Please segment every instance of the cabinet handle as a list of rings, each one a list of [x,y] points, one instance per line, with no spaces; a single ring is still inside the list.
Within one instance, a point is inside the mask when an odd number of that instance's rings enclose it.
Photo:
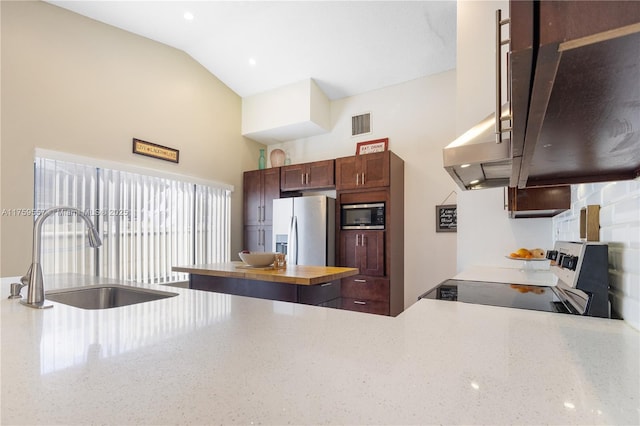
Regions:
[[[304,185],[305,174],[303,172],[301,175],[301,185]]]
[[[309,182],[309,173],[306,173],[306,183],[308,186]]]
[[[328,283],[324,283],[319,286],[323,287],[331,286],[333,283],[330,282]]]
[[[368,281],[364,279],[354,279],[354,282],[365,283]]]
[[[511,23],[509,18],[503,20],[501,17],[501,11],[499,8],[496,12],[496,99],[495,122],[496,143],[502,143],[502,133],[507,132],[511,130],[511,126],[503,128],[502,121],[510,121],[512,117],[510,98],[509,93],[508,93],[507,97],[509,109],[506,115],[502,118],[502,105],[501,107],[502,97],[501,77],[502,69],[502,59],[501,54],[503,45],[509,45],[511,39],[502,40],[501,27]]]
[[[362,185],[365,185],[365,174],[363,171],[362,176]]]
[[[365,235],[363,233],[361,236],[361,245],[364,246],[366,245]]]
[[[359,234],[356,234],[356,239],[355,246],[358,247],[359,245]]]
[[[358,172],[356,175],[356,186],[360,185],[359,184],[359,181],[360,175]]]
[[[365,305],[366,305],[366,302],[362,301],[354,300],[354,304]]]

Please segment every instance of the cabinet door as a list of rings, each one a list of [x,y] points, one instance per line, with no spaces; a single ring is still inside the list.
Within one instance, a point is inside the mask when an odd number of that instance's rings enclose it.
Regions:
[[[336,188],[338,190],[356,189],[358,187],[359,179],[359,172],[357,168],[357,156],[340,158],[335,160]]]
[[[571,208],[571,188],[568,184],[564,186],[554,186],[538,188],[528,188],[522,189],[511,187],[508,188],[508,200],[509,216],[512,218],[552,217]]]
[[[244,209],[244,225],[256,225],[260,223],[262,214],[262,200],[263,196],[262,183],[262,174],[260,170],[244,172],[243,185]]]
[[[360,234],[358,252],[360,263],[360,273],[364,275],[377,276],[385,276],[384,231],[361,231]]]
[[[280,198],[280,167],[262,170],[263,174],[263,187],[262,204],[263,208],[262,215],[262,223],[267,226],[272,225],[273,217],[273,200]]]
[[[335,186],[334,173],[334,160],[328,160],[324,161],[319,161],[307,164],[306,187],[312,189],[332,188]]]
[[[304,188],[305,184],[305,180],[306,174],[305,165],[301,164],[293,165],[281,167],[281,181],[280,185],[282,191],[286,191],[299,190]]]
[[[388,150],[387,152],[367,154],[359,156],[360,168],[360,177],[359,182],[360,186],[369,188],[376,187],[384,187],[389,186],[390,163]]]
[[[340,266],[347,267],[359,268],[360,274],[374,276],[384,276],[385,272],[384,243],[384,231],[342,231],[340,234]]]
[[[346,267],[360,268],[360,260],[358,251],[360,238],[361,236],[359,231],[341,231],[340,234],[339,261],[339,266]],[[356,237],[358,240],[356,245]]]
[[[243,250],[256,251],[264,251],[260,244],[262,237],[262,228],[256,225],[249,226],[244,226],[244,237]]]
[[[272,252],[272,226],[252,225],[244,227],[244,242],[243,249],[259,252]]]

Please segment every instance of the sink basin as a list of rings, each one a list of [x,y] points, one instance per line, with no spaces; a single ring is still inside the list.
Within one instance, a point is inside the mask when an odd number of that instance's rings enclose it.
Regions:
[[[57,302],[84,309],[107,309],[152,301],[176,296],[179,294],[167,292],[113,284],[105,284],[51,291],[46,293],[46,299]]]

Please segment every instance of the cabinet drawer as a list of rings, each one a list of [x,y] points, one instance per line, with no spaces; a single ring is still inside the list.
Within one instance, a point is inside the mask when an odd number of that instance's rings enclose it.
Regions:
[[[372,301],[389,302],[389,297],[390,283],[388,278],[380,278],[361,275],[358,275],[342,279],[341,297],[356,299],[362,299]]]
[[[346,298],[340,298],[340,305],[341,309],[361,312],[374,314],[385,315],[390,315],[389,303],[387,302],[364,300],[360,299]]]
[[[314,305],[320,305],[326,302],[340,297],[340,291],[341,285],[340,281],[334,281],[328,283],[310,286],[300,285],[298,286],[298,303]]]

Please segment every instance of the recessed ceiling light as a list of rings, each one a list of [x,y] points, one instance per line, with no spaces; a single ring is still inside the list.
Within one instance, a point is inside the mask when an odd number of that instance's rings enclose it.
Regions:
[[[248,60],[250,66],[255,66],[257,63],[255,59],[253,58],[249,58],[249,62]]]
[[[469,182],[470,185],[474,185],[480,182],[480,180],[476,179]]]
[[[459,167],[464,168],[466,168],[470,166],[470,164],[463,164]]]
[[[194,15],[190,12],[189,11],[185,12],[183,16],[185,20],[190,21],[194,19]]]

